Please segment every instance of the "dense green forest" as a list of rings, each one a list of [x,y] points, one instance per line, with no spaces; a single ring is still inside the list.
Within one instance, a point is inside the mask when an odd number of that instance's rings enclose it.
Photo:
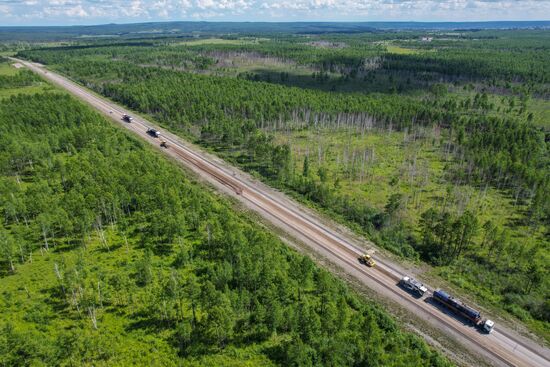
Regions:
[[[342,35],[223,38],[186,41],[154,40],[118,44],[108,43],[24,51],[19,55],[51,66],[83,84],[135,110],[149,114],[161,124],[217,152],[221,156],[264,178],[265,180],[355,228],[382,247],[409,259],[426,261],[435,267],[433,272],[483,304],[505,309],[547,336],[550,314],[548,270],[550,217],[548,93],[548,31],[505,32],[483,31],[447,33],[424,42],[422,32]]]
[[[35,92],[42,90],[47,87],[35,74],[28,70],[19,70],[7,63],[7,59],[0,57],[0,97],[4,97],[20,93],[25,93],[30,91]]]
[[[31,85],[39,80],[35,74],[27,70],[23,71],[12,76],[6,75],[0,75],[0,88],[5,89],[12,88],[16,88],[23,87]]]
[[[111,60],[123,60],[145,66],[154,65],[171,68],[212,73],[240,73],[243,77],[288,85],[329,90],[383,92],[412,92],[429,89],[435,82],[482,82],[487,89],[549,97],[550,68],[546,61],[550,56],[549,37],[546,31],[524,31],[518,32],[504,31],[460,32],[446,33],[427,42],[422,40],[427,32],[409,32],[367,33],[356,35],[325,35],[316,37],[295,35],[279,36],[273,38],[255,37],[184,40],[121,40],[64,47],[32,53],[34,60],[46,63],[59,63],[76,56],[80,59],[96,60],[105,57]],[[251,67],[246,67],[239,56],[252,60]],[[283,65],[272,68],[277,62]]]
[[[189,179],[176,167],[72,98],[59,92],[42,92],[8,97],[0,100],[0,127],[9,133],[0,135],[0,260],[0,366],[77,365],[285,365],[448,366],[448,362],[416,336],[401,330],[386,312],[364,300],[310,260],[287,247],[245,215],[237,213],[229,202]],[[21,75],[8,77],[19,81]]]

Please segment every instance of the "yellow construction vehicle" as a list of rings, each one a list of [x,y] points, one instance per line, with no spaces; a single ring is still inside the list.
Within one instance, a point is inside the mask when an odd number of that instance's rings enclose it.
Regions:
[[[375,262],[371,255],[367,254],[365,254],[360,257],[359,258],[359,262],[369,267],[373,267],[375,266]]]

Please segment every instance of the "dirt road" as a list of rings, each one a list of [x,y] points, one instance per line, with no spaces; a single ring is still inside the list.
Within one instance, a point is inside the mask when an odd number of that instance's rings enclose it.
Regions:
[[[355,239],[334,229],[336,225],[326,225],[326,221],[278,192],[255,180],[246,174],[215,157],[189,145],[176,136],[160,129],[144,119],[137,117],[130,123],[122,121],[122,115],[130,112],[119,106],[98,96],[64,77],[52,72],[37,64],[14,59],[59,86],[86,102],[119,124],[160,149],[192,170],[200,177],[227,194],[232,196],[293,237],[341,268],[347,273],[374,290],[408,310],[418,317],[444,333],[471,352],[485,359],[490,364],[497,366],[540,366],[550,367],[550,350],[542,347],[522,336],[497,324],[493,333],[486,335],[466,323],[433,303],[429,292],[421,298],[417,298],[399,287],[397,283],[404,274],[399,265],[381,257],[376,256],[377,266],[372,269],[358,263],[358,258],[364,251]],[[147,134],[147,130],[152,127],[160,131],[160,138],[154,138]],[[167,141],[168,148],[160,147],[160,140]]]

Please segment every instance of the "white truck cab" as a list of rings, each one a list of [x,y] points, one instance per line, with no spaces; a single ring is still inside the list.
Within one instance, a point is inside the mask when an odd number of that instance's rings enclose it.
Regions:
[[[495,324],[494,321],[488,319],[486,319],[483,325],[483,330],[488,333],[491,333],[493,329]]]

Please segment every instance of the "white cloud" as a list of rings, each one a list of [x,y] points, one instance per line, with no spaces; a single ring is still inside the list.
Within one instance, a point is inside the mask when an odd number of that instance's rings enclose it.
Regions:
[[[67,16],[72,17],[85,17],[89,16],[88,12],[81,6],[83,5],[76,5],[78,6],[71,7],[65,10],[64,12]]]
[[[192,19],[261,21],[266,20],[292,21],[303,20],[347,20],[358,21],[381,20],[451,21],[470,20],[526,20],[537,19],[550,15],[550,0],[0,0],[0,24],[10,24],[35,25],[32,19],[40,20],[52,24],[60,24],[151,21],[156,20],[179,20]]]
[[[233,10],[244,9],[249,8],[253,1],[237,0],[196,0],[196,4],[197,8],[202,9],[211,9],[220,10],[225,11],[223,10],[228,10],[232,11]]]
[[[0,14],[4,16],[9,16],[11,13],[11,9],[8,5],[0,4]]]

